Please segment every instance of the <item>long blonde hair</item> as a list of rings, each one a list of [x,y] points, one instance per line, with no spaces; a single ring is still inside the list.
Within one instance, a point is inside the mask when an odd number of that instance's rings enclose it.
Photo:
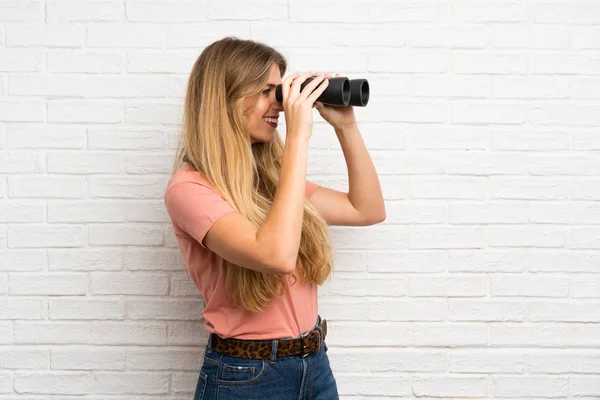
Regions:
[[[280,134],[276,131],[274,141],[267,143],[252,143],[248,132],[244,106],[246,97],[256,101],[267,82],[271,67],[276,64],[283,76],[287,68],[287,63],[283,55],[263,43],[231,37],[226,37],[207,46],[196,60],[189,78],[185,102],[183,129],[173,167],[173,175],[185,162],[204,176],[233,208],[258,227],[264,222],[270,210],[278,182],[284,146]],[[332,246],[326,222],[311,203],[305,200],[301,237],[295,278],[321,285],[333,270]],[[284,287],[283,276],[269,274],[247,269],[223,259],[226,270],[227,295],[232,303],[255,312],[261,312],[273,296],[282,296]]]

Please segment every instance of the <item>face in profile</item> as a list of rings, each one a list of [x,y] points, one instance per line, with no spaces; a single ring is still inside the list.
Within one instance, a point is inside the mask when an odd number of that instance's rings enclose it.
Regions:
[[[275,137],[275,131],[278,125],[279,114],[283,111],[282,103],[277,102],[275,95],[275,86],[282,83],[280,71],[277,65],[273,64],[271,68],[267,83],[259,95],[258,100],[254,108],[246,115],[247,119],[247,124],[252,143],[263,142],[271,142]]]

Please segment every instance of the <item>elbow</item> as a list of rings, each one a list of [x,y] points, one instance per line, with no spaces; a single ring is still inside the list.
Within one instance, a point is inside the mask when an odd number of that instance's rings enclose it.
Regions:
[[[297,254],[291,258],[283,262],[280,266],[280,270],[279,274],[291,274],[295,272],[297,264]]]
[[[269,273],[273,275],[283,275],[292,274],[296,269],[296,265],[294,264],[289,264],[291,263],[286,264],[282,263],[283,264],[271,265]]]
[[[386,220],[386,213],[384,209],[381,213],[375,214],[367,219],[366,224],[367,225],[373,225],[378,224]]]
[[[386,217],[386,216],[384,213],[382,216],[378,216],[378,217],[373,219],[370,224],[371,225],[373,225],[381,223],[385,221]]]
[[[290,274],[295,272],[297,263],[297,252],[292,256],[281,254],[279,254],[270,258],[271,260],[269,267],[269,273],[276,275],[281,275]]]

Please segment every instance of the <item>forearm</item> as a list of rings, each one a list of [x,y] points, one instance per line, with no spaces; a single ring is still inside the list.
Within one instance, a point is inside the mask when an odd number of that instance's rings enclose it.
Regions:
[[[290,267],[295,265],[300,242],[304,209],[304,204],[306,185],[308,138],[300,137],[286,139],[278,185],[271,209],[265,221],[257,233],[257,240],[266,246],[274,248],[274,256]]]
[[[354,124],[348,128],[335,130],[339,140],[345,159],[348,171],[349,189],[349,198],[351,203],[358,212],[370,219],[377,220],[384,220],[386,215],[384,200],[377,172],[363,140],[357,125]]]

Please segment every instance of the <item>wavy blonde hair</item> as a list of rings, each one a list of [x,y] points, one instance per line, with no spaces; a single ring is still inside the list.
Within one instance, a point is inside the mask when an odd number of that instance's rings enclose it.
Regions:
[[[280,134],[276,131],[274,141],[267,143],[252,143],[247,128],[245,101],[248,97],[255,104],[268,79],[271,67],[276,64],[283,76],[287,68],[287,63],[283,55],[263,43],[231,37],[226,37],[207,46],[197,59],[190,74],[185,101],[183,129],[174,162],[173,175],[185,162],[204,176],[230,205],[258,228],[265,220],[270,210],[278,183],[284,146]],[[333,270],[332,247],[327,223],[311,203],[305,200],[300,244],[295,278],[321,285]],[[282,296],[284,287],[284,276],[263,273],[245,268],[223,259],[226,270],[226,281],[227,295],[232,303],[254,312],[261,312],[273,296]]]

